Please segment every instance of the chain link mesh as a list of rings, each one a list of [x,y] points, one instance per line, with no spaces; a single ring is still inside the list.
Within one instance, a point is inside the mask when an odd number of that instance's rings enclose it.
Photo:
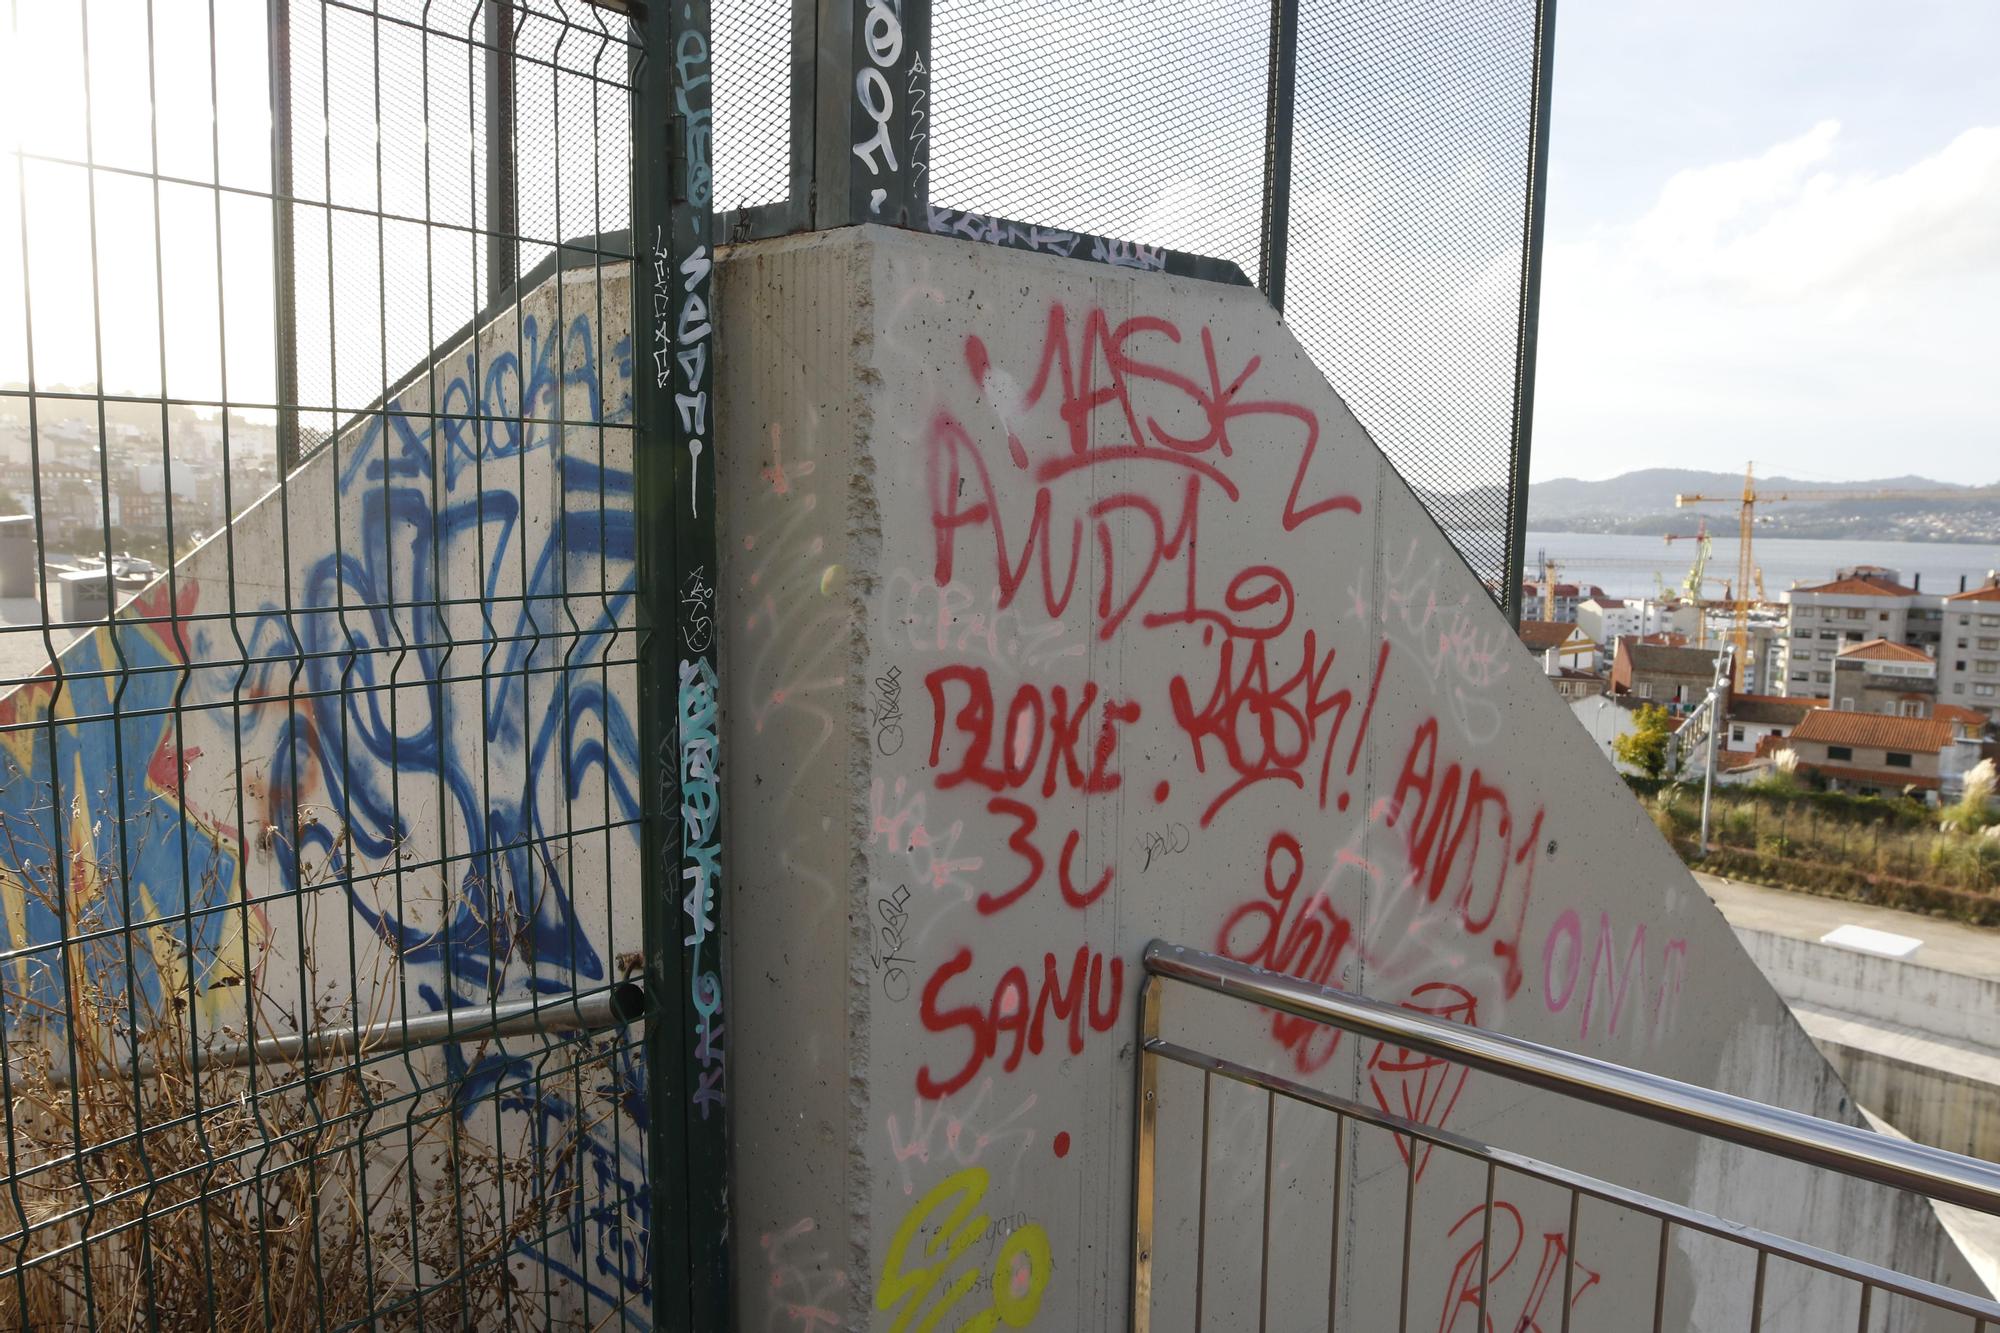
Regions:
[[[645,1323],[648,1211],[643,1084],[627,979],[642,957],[633,549],[631,24],[579,0],[23,0],[0,8],[0,71],[33,87],[37,117],[0,116],[0,892],[0,1059],[9,1092],[0,1137],[0,1328],[599,1328]]]
[[[789,195],[791,142],[792,0],[715,0],[711,8],[714,138],[711,146],[715,211],[720,212],[782,201]]]
[[[1257,0],[1096,0],[1061,6],[994,4],[986,0],[935,0],[932,21],[931,205],[1228,259],[1256,276],[1265,152],[1270,6]]]
[[[1317,363],[1476,572],[1497,593],[1505,587],[1523,237],[1533,114],[1536,8],[1534,0],[1304,0],[1300,16],[1286,318]]]
[[[1521,299],[1521,253],[1532,125],[1537,4],[1528,0],[1300,0],[1285,313],[1303,344],[1484,581],[1503,589]],[[1062,9],[937,0],[933,15],[931,204],[1232,260],[1258,282],[1271,51],[1271,5],[1244,0],[1077,4]]]

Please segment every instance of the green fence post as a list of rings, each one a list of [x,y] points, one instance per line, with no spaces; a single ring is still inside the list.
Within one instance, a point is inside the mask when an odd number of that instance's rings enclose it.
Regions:
[[[711,414],[714,351],[709,0],[650,3],[637,23],[642,37],[634,83],[634,384],[642,753],[647,772],[644,898],[649,1014],[647,1041],[653,1314],[658,1327],[702,1331],[729,1327],[728,1163],[722,971],[720,733],[713,584],[716,567],[715,468]]]

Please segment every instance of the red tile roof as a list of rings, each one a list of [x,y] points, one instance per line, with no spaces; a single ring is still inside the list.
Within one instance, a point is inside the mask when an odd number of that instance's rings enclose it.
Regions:
[[[1758,725],[1795,726],[1809,710],[1825,706],[1826,700],[1820,699],[1750,694],[1731,694],[1727,707],[1728,721]]]
[[[1936,719],[1956,724],[1968,725],[1977,728],[1983,728],[1987,720],[1986,715],[1979,710],[1950,704],[1939,704],[1934,707],[1933,715]]]
[[[1532,651],[1540,652],[1559,647],[1578,631],[1574,623],[1525,619],[1520,623],[1519,637]]]
[[[1792,593],[1885,596],[1904,596],[1915,595],[1916,590],[1882,579],[1867,579],[1851,577],[1834,580],[1826,584],[1794,588]]]
[[[1914,718],[1830,709],[1815,709],[1808,713],[1792,732],[1792,741],[1935,753],[1952,743],[1952,725],[1939,718]]]
[[[1914,647],[1877,638],[1841,650],[1837,657],[1845,659],[1851,658],[1876,661],[1929,662],[1933,660],[1929,655]]]
[[[1984,586],[1946,595],[1946,600],[1954,602],[2000,602],[2000,578],[1990,577]]]

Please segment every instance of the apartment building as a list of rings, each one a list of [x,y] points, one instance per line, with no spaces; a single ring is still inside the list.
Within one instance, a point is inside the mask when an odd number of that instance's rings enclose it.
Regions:
[[[1933,716],[1937,702],[1938,662],[1930,654],[1914,646],[1882,639],[1871,639],[1839,651],[1833,659],[1831,698],[1836,710],[1921,718]]]
[[[1901,584],[1898,572],[1873,565],[1838,570],[1832,582],[1793,588],[1779,594],[1786,611],[1782,632],[1773,639],[1766,690],[1782,695],[1831,697],[1835,660],[1843,650],[1876,640],[1912,647],[1936,657],[1944,628],[1944,597]]]
[[[1535,609],[1539,617],[1545,617],[1560,622],[1576,622],[1579,603],[1596,598],[1602,601],[1607,596],[1601,588],[1594,585],[1583,587],[1573,583],[1558,582],[1553,586],[1552,597],[1544,598],[1543,584],[1537,581],[1527,580],[1522,583],[1523,606]],[[1546,615],[1552,602],[1553,616]]]
[[[1699,612],[1692,605],[1677,600],[1617,598],[1599,594],[1582,599],[1575,604],[1574,622],[1586,636],[1600,644],[1611,644],[1621,637],[1650,635],[1668,632],[1681,634],[1691,640],[1697,631]]]
[[[1982,586],[1946,596],[1942,599],[1943,641],[1938,654],[1938,696],[1941,702],[1978,710],[1990,720],[2000,720],[2000,573],[1990,573]]]

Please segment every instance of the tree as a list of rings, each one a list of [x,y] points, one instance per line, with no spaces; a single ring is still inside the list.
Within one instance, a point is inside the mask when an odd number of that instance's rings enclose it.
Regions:
[[[1636,718],[1636,729],[1631,733],[1615,737],[1613,741],[1614,755],[1619,761],[1637,769],[1648,778],[1657,779],[1664,775],[1673,720],[1663,707],[1649,704],[1640,706]]]

